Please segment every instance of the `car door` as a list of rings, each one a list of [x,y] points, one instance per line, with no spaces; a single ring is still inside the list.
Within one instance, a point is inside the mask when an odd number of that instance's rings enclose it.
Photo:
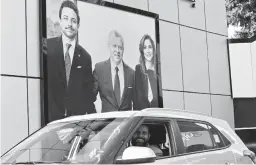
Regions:
[[[225,146],[225,145],[222,138],[216,128],[214,127],[210,124],[205,122],[190,120],[186,120],[178,119],[180,120],[176,120],[177,129],[179,129],[179,133],[181,136],[184,146],[184,153],[180,154],[181,155],[185,155],[188,164],[234,164],[236,163],[235,158],[232,151],[229,147],[230,146]]]
[[[186,157],[181,155],[177,155],[177,147],[176,147],[178,143],[174,140],[179,138],[176,136],[178,135],[177,132],[178,131],[175,126],[174,121],[172,119],[168,119],[168,129],[167,134],[166,136],[170,137],[166,140],[170,140],[166,143],[169,143],[169,146],[172,150],[172,154],[168,157],[162,158],[164,159],[159,158],[153,163],[156,164],[187,164],[187,162]]]

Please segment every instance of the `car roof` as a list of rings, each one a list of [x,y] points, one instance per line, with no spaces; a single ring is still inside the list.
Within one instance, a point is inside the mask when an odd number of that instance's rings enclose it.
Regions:
[[[69,122],[80,120],[100,119],[115,118],[120,118],[139,117],[154,117],[167,118],[165,117],[172,118],[177,118],[186,119],[197,120],[206,121],[211,123],[214,122],[214,123],[223,121],[223,120],[215,118],[206,114],[196,112],[192,111],[176,109],[164,108],[149,108],[139,111],[134,110],[132,111],[116,111],[101,113],[88,114],[84,115],[74,116],[68,117],[60,120],[54,121],[50,123]]]

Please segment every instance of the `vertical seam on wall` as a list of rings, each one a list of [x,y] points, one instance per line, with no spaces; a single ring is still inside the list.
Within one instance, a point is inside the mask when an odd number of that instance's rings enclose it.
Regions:
[[[26,44],[26,76],[28,76],[28,49],[27,46],[28,48],[27,43],[28,45],[27,38],[27,0],[25,0],[25,34],[26,42],[25,40]],[[30,125],[29,118],[29,99],[28,84],[28,77],[26,79],[27,97],[27,118],[28,124],[27,129],[28,127],[28,137],[30,133],[29,128],[30,128],[29,125]],[[30,159],[30,149],[29,151],[29,161]]]
[[[25,0],[25,30],[26,38],[25,36],[26,40],[26,76],[28,76],[28,54],[27,43],[28,43],[27,40],[27,0]],[[27,87],[27,112],[28,128],[28,135],[30,134],[29,127],[29,103],[28,88],[28,77],[26,79],[27,83],[26,81]]]
[[[147,0],[147,4],[148,10],[149,12],[149,0]]]
[[[229,75],[230,81],[229,80],[230,88],[230,92],[232,99],[233,97],[233,89],[232,84],[231,69],[230,56],[230,52],[228,39],[226,39],[227,43],[227,47],[228,59]]]
[[[180,46],[181,63],[182,78],[182,82],[183,94],[183,108],[186,109],[185,104],[185,94],[184,89],[185,91],[184,86],[184,80],[183,65],[183,58],[182,54],[183,56],[182,50],[181,35],[181,29],[180,22],[179,7],[179,1],[177,0],[178,15],[178,22],[179,32]]]
[[[206,43],[207,55],[208,69],[208,73],[209,85],[208,83],[209,87],[210,99],[211,113],[211,117],[212,115],[212,107],[213,109],[212,104],[212,100],[211,89],[211,85],[210,70],[210,66],[209,55],[208,40],[207,28],[206,17],[206,9],[205,0],[203,1],[204,5],[204,13],[205,23],[205,27],[206,33],[205,31],[206,39]]]

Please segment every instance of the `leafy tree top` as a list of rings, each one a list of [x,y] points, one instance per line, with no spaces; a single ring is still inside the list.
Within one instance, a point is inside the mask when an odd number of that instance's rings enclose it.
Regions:
[[[238,38],[249,38],[256,34],[256,0],[226,0],[226,1],[227,21],[229,26],[231,25],[233,26],[237,26],[241,27],[241,31],[237,32],[236,31],[235,37]]]

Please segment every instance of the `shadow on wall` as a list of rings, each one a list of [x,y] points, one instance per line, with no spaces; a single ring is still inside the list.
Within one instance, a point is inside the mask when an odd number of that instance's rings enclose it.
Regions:
[[[236,132],[237,134],[246,145],[248,148],[256,154],[256,129],[247,129],[243,130],[236,130]]]
[[[256,105],[256,98],[238,98],[234,99],[234,105],[235,123],[235,127],[238,128],[249,128],[256,127],[256,121],[255,119],[256,113],[255,109]],[[256,136],[254,136],[255,141],[256,143]]]

